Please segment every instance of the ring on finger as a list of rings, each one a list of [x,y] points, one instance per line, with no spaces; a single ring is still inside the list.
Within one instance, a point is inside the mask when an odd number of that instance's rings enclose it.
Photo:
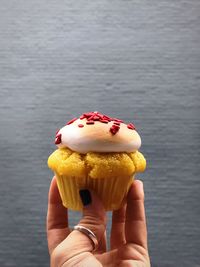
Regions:
[[[84,234],[92,241],[93,249],[92,251],[95,252],[98,247],[98,241],[96,235],[89,229],[81,225],[77,225],[73,227],[73,229],[78,231]]]

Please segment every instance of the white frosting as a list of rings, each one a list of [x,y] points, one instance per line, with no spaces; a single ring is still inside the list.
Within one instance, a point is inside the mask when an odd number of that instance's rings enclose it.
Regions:
[[[139,149],[141,145],[141,139],[139,135],[136,130],[128,129],[126,124],[120,122],[120,128],[115,135],[110,132],[110,128],[113,124],[113,121],[106,124],[98,121],[91,125],[86,125],[87,119],[79,119],[74,122],[61,128],[57,134],[61,134],[61,143],[56,146],[60,147],[67,147],[74,151],[84,154],[88,152],[133,152]],[[78,124],[83,124],[85,127],[79,127]]]

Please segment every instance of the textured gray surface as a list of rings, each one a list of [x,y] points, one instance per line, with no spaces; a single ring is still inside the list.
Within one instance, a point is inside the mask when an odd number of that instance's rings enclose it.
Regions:
[[[195,267],[200,266],[200,228],[199,203],[200,199],[199,172],[200,146],[199,142],[200,80],[200,0],[182,0],[124,1],[120,0],[70,1],[6,1],[0,0],[0,164],[0,266],[11,266],[32,267],[49,265],[45,233],[45,222],[48,188],[52,174],[46,165],[47,156],[54,150],[53,139],[55,130],[72,117],[88,110],[98,110],[134,122],[142,136],[143,143],[142,150],[148,161],[148,170],[140,176],[145,183],[147,216],[149,233],[149,246],[153,267],[177,267],[186,266]],[[76,222],[78,214],[71,213],[71,225]]]

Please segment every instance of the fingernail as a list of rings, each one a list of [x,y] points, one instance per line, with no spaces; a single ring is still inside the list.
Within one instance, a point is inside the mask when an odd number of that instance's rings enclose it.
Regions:
[[[83,204],[85,206],[89,205],[92,201],[90,192],[88,191],[90,190],[84,189],[82,190],[80,190],[79,193],[80,196]]]
[[[141,192],[144,194],[144,186],[142,181],[140,180],[135,180],[138,185],[138,188],[140,191]]]
[[[143,193],[144,191],[144,186],[142,181],[140,179],[140,189]]]

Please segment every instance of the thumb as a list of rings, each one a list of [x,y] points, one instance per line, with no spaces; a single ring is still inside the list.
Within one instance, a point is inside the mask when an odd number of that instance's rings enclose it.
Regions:
[[[80,220],[79,225],[83,226],[89,229],[96,235],[98,242],[100,242],[104,236],[106,225],[106,213],[103,205],[98,196],[93,192],[86,189],[87,190],[80,190],[79,192],[83,205],[83,218]]]

